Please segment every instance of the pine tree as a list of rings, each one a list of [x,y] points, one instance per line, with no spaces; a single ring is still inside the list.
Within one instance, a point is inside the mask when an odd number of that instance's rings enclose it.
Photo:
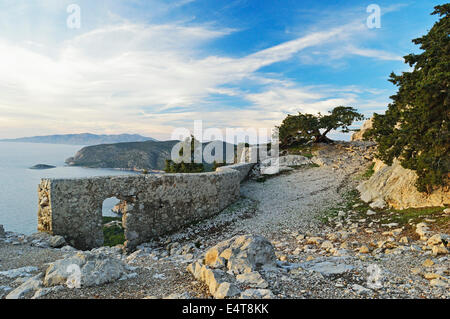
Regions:
[[[449,131],[449,115],[450,47],[450,21],[449,16],[450,4],[437,5],[432,15],[440,15],[440,20],[436,22],[429,32],[425,35],[411,41],[419,46],[423,52],[419,54],[410,54],[404,57],[406,63],[415,68],[410,72],[404,72],[400,75],[391,73],[389,81],[398,87],[398,92],[391,97],[392,101],[384,115],[374,114],[373,127],[363,135],[367,138],[373,138],[378,144],[378,158],[391,165],[394,158],[398,158],[403,167],[416,171],[418,178],[416,185],[419,191],[431,192],[437,186],[448,185],[450,160],[449,151],[450,142]]]

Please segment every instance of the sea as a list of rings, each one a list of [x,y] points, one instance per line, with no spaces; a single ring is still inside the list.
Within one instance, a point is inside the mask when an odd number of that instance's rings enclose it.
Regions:
[[[0,223],[6,231],[12,231],[28,235],[37,232],[37,221],[38,201],[37,188],[42,178],[67,178],[137,174],[133,172],[110,169],[98,169],[68,166],[64,164],[65,159],[72,156],[84,146],[77,145],[69,145],[33,143],[0,142]],[[114,198],[106,199],[103,205],[103,216],[115,216],[111,209],[119,201]],[[29,169],[36,164],[44,164],[56,166],[56,168],[41,170]]]

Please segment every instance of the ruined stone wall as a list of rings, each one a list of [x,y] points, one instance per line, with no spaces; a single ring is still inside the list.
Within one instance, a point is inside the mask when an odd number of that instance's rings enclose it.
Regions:
[[[103,242],[102,221],[102,206],[105,199],[113,197],[126,202],[123,218],[123,225],[125,229],[126,248],[130,250],[139,244],[161,235],[175,231],[187,225],[215,215],[239,198],[240,188],[240,181],[244,179],[253,164],[237,164],[232,166],[222,167],[215,172],[190,174],[158,174],[100,177],[72,179],[43,179],[39,186],[38,230],[65,237],[70,244],[79,249],[88,249],[101,246]]]

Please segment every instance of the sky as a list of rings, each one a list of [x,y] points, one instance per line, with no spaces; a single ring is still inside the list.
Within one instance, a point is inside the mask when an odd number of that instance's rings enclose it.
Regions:
[[[427,33],[438,17],[430,15],[434,6],[446,2],[426,0],[373,1],[253,0],[177,0],[171,1],[141,0],[44,0],[0,0],[0,138],[88,132],[98,134],[136,133],[164,140],[169,139],[176,128],[192,128],[195,121],[202,121],[203,128],[219,128],[270,129],[279,124],[287,114],[327,112],[338,105],[353,106],[369,118],[374,112],[383,113],[397,88],[387,80],[391,72],[398,73],[411,70],[403,61],[403,56],[421,50],[410,41]],[[380,20],[372,20],[374,12],[367,9],[372,3],[380,8]],[[348,139],[349,135],[334,132],[331,137]]]

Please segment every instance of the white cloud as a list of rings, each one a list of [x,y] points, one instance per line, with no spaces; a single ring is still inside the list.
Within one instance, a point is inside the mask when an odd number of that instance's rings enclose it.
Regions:
[[[62,132],[138,132],[160,138],[167,137],[174,126],[196,119],[206,119],[211,126],[252,126],[256,127],[273,126],[288,112],[293,113],[299,110],[315,113],[319,111],[323,112],[336,105],[356,103],[356,93],[339,94],[302,88],[288,80],[254,73],[262,67],[291,58],[305,49],[350,39],[362,30],[360,25],[353,23],[323,31],[314,32],[293,40],[282,43],[240,58],[206,55],[202,48],[208,42],[232,33],[233,29],[219,29],[206,26],[185,26],[177,24],[144,25],[127,22],[118,25],[106,26],[80,35],[56,47],[50,56],[39,51],[39,43],[20,44],[0,39],[0,132],[0,136],[29,135]],[[221,104],[205,110],[209,94],[220,94],[248,101],[249,105],[244,109],[227,109]],[[384,59],[392,57],[387,53],[353,47],[346,53]],[[258,93],[244,91],[237,86],[241,81],[247,81],[259,86]],[[164,112],[174,108],[182,108],[180,112]]]

